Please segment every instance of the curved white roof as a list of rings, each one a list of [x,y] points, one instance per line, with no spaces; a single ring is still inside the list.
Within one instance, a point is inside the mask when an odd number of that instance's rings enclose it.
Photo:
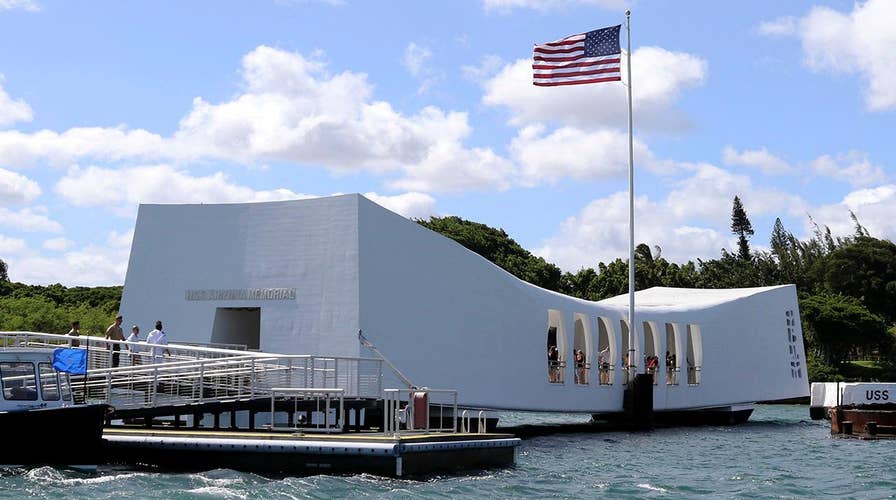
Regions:
[[[745,298],[780,288],[790,287],[794,285],[781,285],[777,286],[728,289],[705,289],[657,287],[635,292],[635,302],[638,309],[652,309],[658,311],[675,311],[707,308]],[[628,293],[599,301],[599,304],[615,308],[622,307],[628,307],[629,301]]]

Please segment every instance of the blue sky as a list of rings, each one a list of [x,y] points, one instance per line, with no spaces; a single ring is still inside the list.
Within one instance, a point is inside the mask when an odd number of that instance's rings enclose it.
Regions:
[[[137,206],[141,203],[194,203],[265,201],[358,192],[405,216],[456,215],[502,228],[527,248],[570,271],[627,255],[627,143],[624,87],[618,83],[540,89],[531,85],[531,45],[623,22],[625,8],[631,8],[636,180],[636,240],[662,247],[663,256],[677,262],[718,256],[721,248],[736,248],[729,229],[732,198],[740,195],[756,230],[752,247],[765,248],[775,216],[801,238],[811,231],[809,216],[838,234],[851,233],[850,209],[876,237],[896,238],[893,131],[896,99],[896,1],[764,2],[577,0],[478,0],[443,2],[387,2],[284,0],[232,2],[70,2],[43,0],[0,0],[0,169],[0,252],[13,280],[38,284],[94,285],[123,283]]]

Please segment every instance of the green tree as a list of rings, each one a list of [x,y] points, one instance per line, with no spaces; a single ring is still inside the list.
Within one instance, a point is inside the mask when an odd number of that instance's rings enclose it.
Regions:
[[[891,322],[896,321],[896,243],[862,235],[850,240],[848,244],[841,246],[829,254],[816,268],[816,275],[826,288],[835,293],[840,293],[860,299],[869,310]]]
[[[733,205],[731,219],[731,230],[733,234],[738,235],[738,257],[742,260],[750,260],[750,252],[748,238],[754,234],[753,228],[739,197],[735,196],[733,201]]]
[[[836,366],[844,360],[851,351],[863,351],[871,349],[888,350],[893,338],[888,334],[886,322],[880,317],[872,313],[857,298],[838,294],[824,293],[810,296],[801,301],[802,324],[808,350],[819,356],[827,362]]]
[[[480,255],[519,278],[546,289],[556,291],[560,290],[562,273],[556,265],[546,262],[543,258],[535,256],[523,248],[502,229],[495,229],[484,224],[468,221],[455,216],[441,218],[433,217],[427,221],[417,220],[419,224],[454,240],[470,250]]]
[[[0,282],[7,282],[9,281],[8,274],[8,268],[6,263],[1,259],[0,260]]]

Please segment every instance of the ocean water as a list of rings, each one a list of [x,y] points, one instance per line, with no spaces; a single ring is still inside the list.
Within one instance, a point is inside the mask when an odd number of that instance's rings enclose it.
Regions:
[[[365,474],[354,475],[271,478],[229,470],[213,470],[197,474],[137,471],[124,467],[102,467],[94,474],[44,467],[0,475],[0,498],[247,498],[306,498],[363,497],[414,498],[425,497],[496,498],[585,497],[629,498],[694,497],[723,498],[784,498],[830,496],[864,498],[893,498],[896,494],[896,441],[865,441],[830,438],[828,421],[810,421],[807,406],[770,406],[758,406],[749,422],[740,426],[661,429],[644,433],[614,432],[556,435],[523,440],[516,467],[458,475],[441,475],[412,480],[389,479]],[[588,418],[576,415],[529,414],[504,414],[501,423],[580,422]]]

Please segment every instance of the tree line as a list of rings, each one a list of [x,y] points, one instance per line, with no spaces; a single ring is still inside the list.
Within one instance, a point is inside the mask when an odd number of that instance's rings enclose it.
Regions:
[[[635,247],[635,289],[641,290],[655,286],[691,288],[736,288],[793,284],[797,286],[810,380],[840,380],[866,376],[844,362],[851,359],[874,359],[882,369],[871,376],[896,376],[894,361],[896,329],[896,246],[892,241],[873,237],[852,213],[855,234],[845,237],[833,237],[829,228],[814,224],[814,232],[807,240],[798,239],[776,218],[767,250],[751,250],[749,241],[755,232],[741,200],[735,195],[732,206],[731,232],[739,238],[735,253],[723,248],[716,259],[689,261],[683,264],[670,262],[662,257],[661,249],[642,243]],[[456,217],[434,217],[417,223],[451,238],[518,277],[546,289],[589,300],[600,300],[628,292],[628,260],[620,258],[568,273],[524,249],[502,230]]]
[[[47,286],[28,285],[9,281],[6,264],[0,259],[0,331],[28,331],[63,334],[70,330],[72,321],[80,321],[82,334],[99,335],[103,334],[119,310],[122,286],[94,287],[66,287],[58,283]]]

